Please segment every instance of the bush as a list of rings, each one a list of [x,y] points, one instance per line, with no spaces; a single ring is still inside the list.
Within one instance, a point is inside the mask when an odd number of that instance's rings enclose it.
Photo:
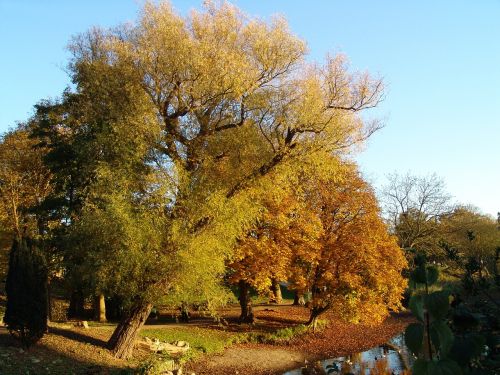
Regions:
[[[33,244],[25,239],[16,239],[13,243],[10,254],[9,263],[9,268],[6,283],[7,305],[4,320],[11,334],[19,339],[25,347],[28,347],[40,339],[47,330],[47,269],[43,256]]]

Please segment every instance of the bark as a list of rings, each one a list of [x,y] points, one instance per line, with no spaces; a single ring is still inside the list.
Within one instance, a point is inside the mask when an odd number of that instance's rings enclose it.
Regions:
[[[97,296],[95,296],[94,303],[94,317],[96,321],[103,323],[107,321],[106,316],[106,305],[105,298],[104,294],[100,294]]]
[[[280,285],[278,280],[276,279],[272,279],[272,283],[271,287],[272,295],[271,303],[281,304],[282,302],[282,295]]]
[[[240,294],[239,299],[241,310],[241,314],[239,318],[240,323],[249,323],[251,324],[255,322],[252,305],[250,297],[250,286],[245,280],[239,280],[239,288]]]
[[[326,307],[313,307],[311,310],[310,317],[307,323],[306,324],[313,329],[313,332],[315,332],[317,328],[318,319],[321,314],[325,312],[328,308]]]
[[[305,304],[303,295],[296,291],[295,290],[294,296],[294,300],[293,305],[298,306],[303,306]]]
[[[51,322],[52,320],[52,306],[51,287],[50,280],[48,280],[47,283],[47,318],[48,322]]]
[[[116,358],[126,359],[131,357],[137,335],[140,329],[144,324],[149,315],[152,308],[152,304],[145,302],[138,302],[126,313],[116,328],[108,342],[108,347],[112,352]]]
[[[190,319],[189,306],[187,303],[183,302],[181,303],[180,312],[180,321],[184,323],[188,323]]]
[[[84,306],[85,302],[83,292],[79,289],[77,289],[71,294],[69,307],[68,308],[68,318],[72,318],[83,317],[84,315]]]

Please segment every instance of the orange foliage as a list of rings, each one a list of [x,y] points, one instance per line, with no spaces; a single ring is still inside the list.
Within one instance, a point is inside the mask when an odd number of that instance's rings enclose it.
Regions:
[[[293,254],[298,248],[311,249],[318,246],[318,233],[321,229],[320,222],[313,217],[310,212],[304,209],[303,203],[298,200],[296,194],[290,193],[282,197],[275,197],[271,196],[264,200],[265,212],[245,238],[241,239],[229,265],[230,273],[229,280],[234,284],[242,279],[262,293],[268,293],[272,278],[282,281],[288,279]]]
[[[386,226],[380,216],[377,200],[371,187],[359,175],[355,166],[347,166],[334,177],[307,176],[298,185],[284,194],[271,194],[263,200],[266,211],[245,238],[241,239],[229,266],[229,280],[236,285],[241,279],[261,292],[268,292],[272,279],[290,281],[290,287],[302,293],[312,292],[311,310],[312,316],[316,316],[332,308],[340,318],[353,322],[377,323],[387,316],[390,310],[399,310],[401,297],[407,283],[400,273],[407,265],[402,251],[398,246],[395,238],[389,235]]]
[[[379,323],[388,314],[389,310],[397,310],[401,307],[400,302],[406,283],[400,272],[406,267],[406,261],[401,250],[397,245],[396,239],[388,234],[387,229],[380,216],[376,198],[371,188],[359,175],[353,167],[340,182],[331,179],[318,181],[310,185],[312,189],[309,193],[310,210],[315,211],[321,222],[323,230],[317,250],[297,248],[293,264],[295,273],[294,282],[298,289],[303,291],[312,290],[312,314],[316,316],[327,310],[332,309],[342,318],[355,322]]]

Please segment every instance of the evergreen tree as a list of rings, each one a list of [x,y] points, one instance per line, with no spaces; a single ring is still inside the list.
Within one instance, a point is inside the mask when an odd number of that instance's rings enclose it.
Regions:
[[[28,347],[40,339],[47,330],[47,269],[43,256],[30,240],[23,239],[15,239],[10,254],[9,267],[6,284],[7,302],[7,306],[4,320],[11,334],[19,339],[25,347]]]

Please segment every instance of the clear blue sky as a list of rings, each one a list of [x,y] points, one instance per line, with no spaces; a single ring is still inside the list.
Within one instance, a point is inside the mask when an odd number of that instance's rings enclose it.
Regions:
[[[446,181],[448,190],[460,202],[474,204],[484,212],[495,215],[500,208],[500,0],[454,1],[299,1],[282,0],[268,1],[235,0],[235,4],[248,13],[264,17],[279,13],[288,19],[292,30],[308,42],[311,59],[321,60],[327,52],[340,51],[349,56],[353,67],[382,75],[389,87],[386,100],[376,112],[386,119],[386,127],[372,137],[366,148],[357,158],[365,174],[377,186],[383,185],[386,173],[409,171],[416,174],[436,173]],[[57,97],[70,82],[64,70],[68,56],[65,47],[70,37],[94,25],[113,26],[121,22],[134,20],[141,2],[132,0],[0,0],[0,133],[29,116],[33,105],[42,98]],[[172,0],[174,7],[185,14],[192,8],[200,6],[201,1]]]

